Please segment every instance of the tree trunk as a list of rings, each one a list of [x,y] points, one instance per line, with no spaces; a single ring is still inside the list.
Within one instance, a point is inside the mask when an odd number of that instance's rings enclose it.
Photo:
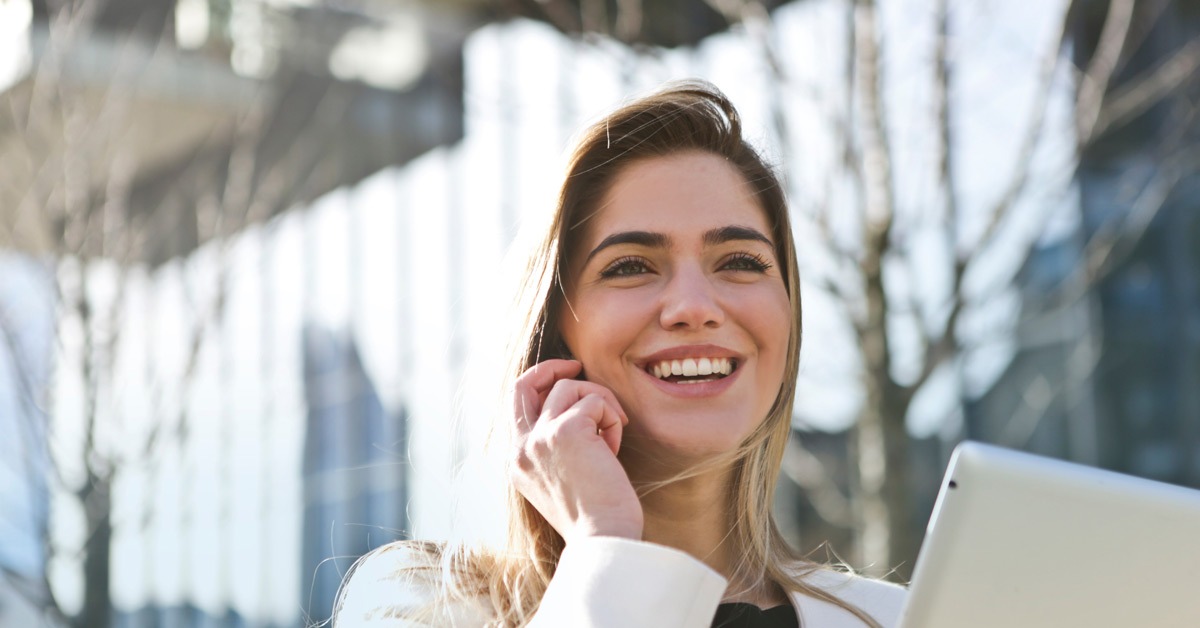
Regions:
[[[898,560],[909,560],[911,529],[910,519],[911,501],[908,478],[908,439],[904,424],[908,398],[892,379],[887,296],[884,289],[883,262],[890,245],[895,203],[891,157],[883,111],[875,1],[856,0],[854,18],[855,81],[860,100],[862,127],[863,257],[861,263],[866,314],[857,327],[864,370],[865,402],[852,439],[857,483],[855,502],[857,558],[860,568],[870,575],[882,576],[897,567]]]
[[[97,468],[102,465],[97,448],[98,389],[100,376],[92,305],[89,299],[88,281],[89,265],[83,260],[79,266],[79,284],[75,304],[82,328],[81,373],[85,387],[83,414],[85,421],[83,457],[87,475],[86,483],[75,493],[83,508],[88,535],[83,546],[83,576],[84,592],[82,609],[72,623],[81,628],[108,628],[112,623],[109,585],[111,528],[111,469]]]
[[[886,566],[906,582],[911,575],[922,535],[920,527],[914,520],[914,509],[916,494],[912,484],[910,453],[911,441],[906,428],[908,402],[904,393],[889,377],[884,383],[884,390],[882,406],[884,439],[886,449],[884,491],[884,498],[890,506],[888,524],[890,532],[890,563]]]
[[[90,534],[84,546],[83,576],[85,585],[83,607],[73,623],[81,628],[108,628],[112,622],[111,606],[109,590],[111,528],[111,504],[110,479],[91,475],[88,485],[82,495],[83,503]]]
[[[885,429],[881,409],[879,388],[874,377],[869,374],[866,378],[866,397],[865,404],[853,434],[853,456],[857,474],[854,499],[855,527],[855,541],[858,567],[869,575],[880,576],[888,571],[891,561],[890,514],[887,500],[884,494],[888,462]]]
[[[857,537],[860,564],[867,573],[880,576],[894,571],[905,578],[910,575],[920,541],[919,531],[913,522],[913,493],[910,477],[910,440],[906,430],[906,416],[910,396],[891,378],[884,288],[879,261],[876,257],[863,264],[866,277],[867,321],[860,334],[861,350],[865,360],[865,402],[854,434],[854,444],[859,493],[856,510],[858,516]]]

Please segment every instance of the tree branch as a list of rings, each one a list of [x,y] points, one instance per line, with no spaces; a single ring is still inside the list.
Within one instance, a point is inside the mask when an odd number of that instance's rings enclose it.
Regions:
[[[948,0],[937,0],[935,9],[936,33],[935,38],[933,87],[934,115],[938,133],[938,140],[935,144],[938,179],[938,186],[943,195],[943,210],[944,218],[948,225],[949,239],[953,251],[957,241],[958,209],[953,163],[953,141],[951,125],[952,117],[950,98],[950,72],[948,53]]]
[[[1039,375],[1028,384],[1021,395],[1021,404],[1005,424],[995,442],[1004,446],[1016,448],[1025,448],[1036,431],[1049,415],[1049,411],[1054,402],[1064,398],[1070,386],[1054,385],[1043,375]],[[1067,357],[1068,361],[1082,363],[1083,369],[1075,375],[1085,378],[1096,371],[1102,352],[1093,350],[1085,339],[1073,349]]]
[[[1169,196],[1184,177],[1200,171],[1200,150],[1190,150],[1169,160],[1160,167],[1142,190],[1118,225],[1116,220],[1110,222],[1089,240],[1084,252],[1087,285],[1092,285],[1099,278],[1107,274],[1123,259],[1128,256],[1145,234],[1152,221],[1160,212]]]
[[[954,289],[952,293],[950,309],[941,333],[934,337],[926,336],[923,348],[923,360],[920,372],[913,382],[902,388],[902,393],[905,403],[911,402],[917,391],[923,386],[942,363],[957,352],[958,347],[957,332],[957,323],[965,307],[966,298],[962,290],[962,281],[967,267],[960,261],[955,263],[952,282]]]
[[[1112,75],[1122,55],[1129,32],[1135,5],[1134,0],[1110,0],[1103,28],[1095,51],[1086,69],[1081,76],[1075,105],[1076,119],[1076,136],[1080,149],[1095,137],[1096,126]]]
[[[1193,39],[1163,63],[1115,90],[1102,105],[1097,115],[1098,119],[1092,130],[1091,139],[1101,136],[1112,127],[1125,123],[1163,100],[1168,94],[1179,89],[1181,85],[1196,81],[1197,71],[1200,67],[1200,40]]]
[[[974,254],[960,252],[955,256],[962,260],[963,267],[970,266],[981,253],[989,249],[997,235],[999,227],[1010,213],[1027,186],[1031,169],[1029,165],[1037,147],[1047,112],[1052,84],[1062,58],[1060,52],[1069,34],[1069,17],[1071,13],[1069,8],[1063,13],[1058,42],[1055,46],[1048,48],[1042,62],[1029,122],[1017,153],[1014,174],[1000,196],[989,211],[989,221],[975,247],[970,247]],[[956,283],[956,291],[961,287]]]
[[[891,157],[882,99],[882,82],[875,0],[856,0],[856,71],[858,92],[861,98],[862,132],[862,160],[865,186],[864,225],[869,248],[881,253],[889,241],[894,218],[894,186]]]
[[[1063,12],[1057,44],[1048,49],[1042,61],[1030,118],[1017,153],[1014,173],[1008,184],[988,213],[989,220],[976,246],[969,248],[956,246],[948,315],[940,333],[925,337],[923,363],[917,379],[904,388],[904,397],[910,401],[918,389],[924,385],[945,359],[954,354],[957,347],[957,323],[966,305],[963,283],[966,273],[983,252],[989,250],[998,234],[999,227],[1010,213],[1027,186],[1031,169],[1029,165],[1037,146],[1047,112],[1053,79],[1061,62],[1061,49],[1069,34],[1069,18],[1071,11],[1069,7]],[[952,169],[949,152],[950,130],[948,95],[939,118],[941,142],[945,143],[941,174],[943,185],[952,186]],[[948,80],[947,70],[939,70],[935,84],[945,91]],[[952,188],[948,186],[946,193],[948,211],[957,211]],[[939,34],[939,41],[944,37],[945,23],[943,14]]]
[[[819,517],[831,525],[847,529],[853,526],[852,510],[849,501],[838,488],[832,476],[821,461],[794,438],[789,438],[786,443],[781,469],[785,476],[802,489]]]

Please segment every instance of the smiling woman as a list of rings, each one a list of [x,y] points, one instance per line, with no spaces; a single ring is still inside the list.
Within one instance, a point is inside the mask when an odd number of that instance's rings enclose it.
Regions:
[[[622,461],[635,484],[656,479],[648,466],[673,475],[675,464],[699,464],[711,456],[735,450],[763,421],[782,387],[793,314],[767,218],[741,174],[721,157],[698,149],[629,164],[616,176],[598,211],[583,223],[578,245],[569,254],[565,301],[571,306],[558,323],[566,346],[583,365],[586,379],[610,389],[631,420],[624,432]],[[713,360],[731,372],[713,375]]]
[[[771,514],[772,497],[790,427],[801,338],[798,270],[787,209],[777,176],[742,138],[738,115],[724,95],[706,83],[688,82],[632,102],[588,129],[573,154],[553,220],[532,260],[517,303],[525,321],[515,329],[509,387],[513,409],[496,430],[510,440],[508,545],[495,549],[403,543],[386,546],[362,558],[344,582],[335,619],[337,625],[576,626],[877,626],[895,623],[905,590],[805,562],[781,538]]]

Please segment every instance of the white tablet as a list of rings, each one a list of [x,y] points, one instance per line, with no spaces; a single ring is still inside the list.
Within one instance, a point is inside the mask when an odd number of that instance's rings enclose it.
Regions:
[[[910,593],[899,624],[904,628],[1159,627],[1200,628],[1200,491],[1193,490],[976,443],[963,443],[953,453],[915,568]]]

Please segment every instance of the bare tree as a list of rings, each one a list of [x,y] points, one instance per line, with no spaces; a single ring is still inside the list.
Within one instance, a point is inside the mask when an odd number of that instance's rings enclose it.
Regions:
[[[838,271],[831,276],[807,277],[833,296],[852,323],[861,367],[862,404],[849,443],[854,472],[848,501],[842,502],[831,474],[798,447],[791,449],[784,470],[811,493],[815,510],[833,525],[852,528],[855,545],[853,562],[874,574],[909,574],[922,535],[923,513],[915,511],[922,490],[910,480],[912,440],[905,425],[914,399],[941,368],[961,372],[963,358],[980,340],[963,328],[963,314],[981,308],[1011,281],[1011,273],[985,290],[970,290],[965,279],[1001,251],[1015,261],[1030,257],[1045,223],[1013,236],[1017,205],[1037,199],[1042,203],[1066,200],[1084,154],[1097,142],[1153,107],[1168,104],[1172,110],[1170,124],[1183,129],[1195,127],[1196,106],[1189,96],[1197,86],[1200,41],[1191,41],[1140,74],[1123,71],[1172,2],[1136,3],[1131,0],[1112,0],[1103,11],[1098,40],[1082,42],[1084,12],[1096,13],[1095,3],[1063,2],[1055,40],[1042,51],[1034,98],[1020,127],[1014,162],[997,167],[999,195],[982,208],[963,202],[957,152],[965,149],[954,133],[964,112],[955,110],[954,9],[948,0],[933,0],[927,8],[935,35],[926,54],[932,105],[926,116],[936,135],[934,142],[936,215],[949,257],[949,288],[943,296],[931,298],[916,291],[918,263],[905,236],[919,226],[911,223],[922,212],[903,211],[894,162],[898,154],[887,122],[894,106],[884,94],[886,49],[878,0],[845,0],[844,109],[827,120],[838,138],[843,167],[830,178],[847,182],[856,201],[857,241],[847,248],[832,227],[829,205],[814,216]],[[1161,150],[1159,171],[1140,186],[1128,210],[1082,242],[1082,263],[1043,303],[1029,304],[1035,310],[1075,304],[1134,247],[1178,183],[1200,171],[1196,150],[1182,136]],[[1042,146],[1056,81],[1066,71],[1074,78],[1075,149],[1052,178],[1036,171],[1035,154]],[[709,4],[755,37],[777,84],[793,84],[770,33],[770,17],[763,2],[708,0]],[[899,367],[896,328],[918,329],[922,341],[915,375]],[[1098,354],[1092,339],[1070,358],[1084,363],[1075,376],[1083,377],[1094,368]],[[787,109],[776,100],[776,131],[786,159],[788,152]],[[971,220],[985,224],[974,237],[962,226]],[[1045,415],[1046,402],[1031,410],[1033,423]],[[1015,334],[1014,323],[999,333]],[[1039,221],[1054,214],[1044,210]]]
[[[896,184],[891,166],[895,150],[889,143],[884,113],[888,105],[881,96],[878,8],[872,0],[855,1],[853,22],[854,86],[859,101],[858,143],[848,138],[847,153],[856,155],[852,171],[861,179],[861,219],[865,227],[853,261],[860,272],[839,295],[854,295],[845,311],[856,313],[855,328],[864,371],[865,401],[854,431],[853,442],[858,471],[854,494],[859,562],[878,571],[904,563],[903,572],[910,570],[921,535],[914,488],[909,478],[911,441],[904,425],[914,398],[940,367],[961,368],[961,356],[976,342],[962,327],[963,312],[982,306],[995,292],[970,293],[963,280],[999,247],[1013,247],[1014,239],[1005,237],[1017,204],[1030,195],[1035,151],[1043,133],[1054,78],[1062,66],[1072,62],[1065,49],[1077,32],[1078,5],[1065,6],[1056,45],[1045,50],[1036,98],[1023,129],[1015,162],[998,198],[984,212],[986,226],[979,237],[967,240],[958,226],[980,209],[961,203],[953,151],[961,149],[953,137],[955,113],[950,95],[955,61],[947,49],[951,16],[946,0],[935,2],[936,33],[931,74],[935,105],[931,115],[936,121],[937,177],[945,239],[953,253],[949,294],[943,303],[908,303],[912,296],[894,297],[908,291],[890,289],[885,261],[911,257],[897,239]],[[1182,49],[1148,76],[1113,84],[1114,71],[1132,54],[1126,45],[1136,9],[1130,0],[1110,2],[1100,38],[1091,54],[1077,57],[1067,69],[1075,74],[1078,87],[1075,100],[1076,151],[1060,181],[1069,186],[1084,151],[1130,109],[1125,103],[1138,100],[1142,109],[1177,93],[1197,61],[1193,44]],[[1144,188],[1142,198],[1121,221],[1097,232],[1084,245],[1083,277],[1063,284],[1060,293],[1066,304],[1077,300],[1113,265],[1098,261],[1115,249],[1130,250],[1183,172],[1196,172],[1194,159],[1183,168],[1170,167]],[[906,380],[897,376],[895,342],[889,325],[897,316],[917,314],[924,337],[918,375]],[[1019,240],[1008,255],[1027,259],[1036,243],[1039,229]],[[1165,164],[1188,159],[1187,149],[1165,158]]]
[[[853,323],[861,363],[864,401],[853,431],[851,451],[856,460],[849,523],[856,540],[856,563],[879,575],[897,567],[901,574],[909,572],[921,537],[920,516],[914,509],[919,491],[909,480],[911,439],[905,425],[914,398],[940,368],[960,369],[962,357],[974,342],[961,326],[962,313],[981,306],[1004,285],[971,294],[963,282],[982,259],[1013,243],[1004,237],[1017,204],[1032,194],[1033,158],[1041,140],[1055,76],[1065,68],[1075,76],[1075,154],[1058,178],[1065,188],[1041,195],[1064,197],[1084,152],[1116,125],[1174,97],[1178,106],[1173,123],[1187,129],[1196,112],[1186,97],[1198,59],[1193,41],[1144,74],[1114,84],[1113,76],[1137,50],[1129,44],[1131,23],[1150,28],[1165,3],[1138,10],[1131,1],[1110,2],[1099,40],[1092,51],[1069,59],[1066,49],[1078,32],[1079,6],[1064,5],[1056,44],[1045,49],[1034,103],[1023,126],[1015,162],[999,196],[986,208],[965,206],[956,190],[954,121],[957,116],[950,95],[955,60],[947,45],[952,15],[945,0],[934,2],[931,13],[935,23],[931,67],[937,182],[943,238],[953,252],[950,290],[943,302],[924,302],[912,292],[913,277],[886,270],[890,259],[897,268],[914,268],[910,252],[896,232],[912,230],[897,209],[899,195],[893,162],[897,153],[889,138],[888,103],[883,94],[883,56],[877,2],[860,0],[847,4],[846,86],[856,107],[840,133],[846,173],[856,191],[861,238],[850,251],[840,251],[826,213],[817,217],[830,249],[848,272],[821,285],[838,299]],[[1164,151],[1161,171],[1144,184],[1130,210],[1096,232],[1083,245],[1083,263],[1053,294],[1054,307],[1075,303],[1114,267],[1113,251],[1129,253],[1161,208],[1168,194],[1182,179],[1197,172],[1194,149],[1182,142]],[[916,316],[924,339],[916,377],[898,375],[895,321]],[[979,237],[965,238],[960,225],[983,210],[986,226]],[[1037,228],[1007,254],[1017,259],[1027,258],[1037,243]],[[812,470],[797,476],[801,482],[825,478],[814,490],[818,496],[829,493],[829,474]],[[766,14],[740,5],[734,20]],[[1047,403],[1032,411],[1034,423],[1043,416]],[[1083,371],[1094,368],[1096,352],[1092,350]],[[832,523],[847,525],[840,508]],[[765,55],[774,56],[767,42]]]

